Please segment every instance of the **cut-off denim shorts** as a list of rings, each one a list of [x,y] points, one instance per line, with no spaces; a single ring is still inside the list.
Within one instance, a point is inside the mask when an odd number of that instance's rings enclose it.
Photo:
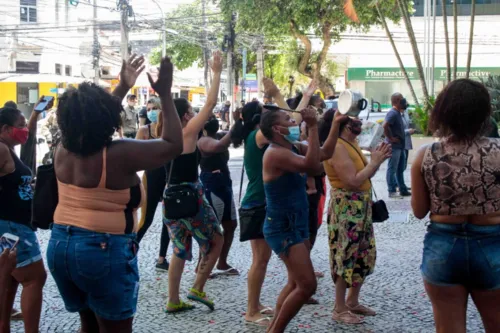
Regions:
[[[288,255],[288,251],[292,246],[303,243],[304,241],[309,239],[309,217],[308,206],[306,209],[298,211],[280,211],[267,209],[263,231],[266,242],[277,255],[283,254]]]
[[[461,285],[470,290],[494,290],[500,288],[500,225],[483,226],[470,224],[448,224],[431,222],[424,240],[424,246],[421,270],[424,280],[431,284],[442,286],[452,286]]]
[[[35,233],[33,229],[25,225],[10,221],[0,220],[0,237],[5,233],[9,233],[19,237],[19,242],[17,246],[17,263],[16,268],[20,268],[25,267],[43,259],[40,250],[39,244]]]

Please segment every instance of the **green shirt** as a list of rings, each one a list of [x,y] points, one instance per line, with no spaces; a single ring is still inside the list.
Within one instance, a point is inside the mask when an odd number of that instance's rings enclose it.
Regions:
[[[247,208],[251,208],[265,204],[265,196],[262,171],[263,169],[263,157],[266,147],[262,148],[259,148],[256,142],[256,135],[259,130],[255,130],[249,134],[245,141],[245,145],[244,164],[247,176],[249,180],[244,198],[243,198],[241,206]]]

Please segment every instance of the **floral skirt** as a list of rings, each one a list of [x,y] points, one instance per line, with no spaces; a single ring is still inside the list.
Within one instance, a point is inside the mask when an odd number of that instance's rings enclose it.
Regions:
[[[354,192],[336,188],[332,188],[329,209],[328,230],[329,236],[330,258],[331,271],[335,281],[340,275],[346,282],[348,287],[356,287],[363,283],[364,279],[373,272],[376,260],[376,250],[372,219],[371,196],[371,192]]]

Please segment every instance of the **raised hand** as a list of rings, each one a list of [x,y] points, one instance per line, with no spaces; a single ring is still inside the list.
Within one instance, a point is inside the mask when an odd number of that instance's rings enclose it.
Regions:
[[[213,72],[216,73],[221,73],[223,64],[222,55],[220,51],[217,51],[213,53],[213,57],[212,58],[209,62],[209,65]]]
[[[312,107],[310,106],[305,109],[302,110],[301,113],[303,121],[307,124],[308,127],[316,126],[317,124],[317,119],[316,110]]]
[[[150,73],[147,73],[148,78],[151,86],[160,96],[166,96],[171,94],[171,91],[173,79],[173,65],[168,57],[162,59],[159,69],[158,78],[155,82]]]
[[[348,122],[350,118],[346,115],[341,114],[338,110],[337,110],[334,115],[334,123],[339,124],[337,125],[343,124]]]
[[[390,144],[384,142],[380,144],[380,145],[376,147],[376,149],[371,152],[371,161],[377,165],[381,165],[385,160],[391,157],[392,153],[392,148]]]
[[[312,96],[317,89],[318,89],[319,83],[317,79],[316,78],[312,80],[304,93],[307,96]]]
[[[272,97],[274,97],[281,92],[272,79],[268,78],[263,78],[262,81],[262,83],[264,87],[264,91],[265,95]]]
[[[134,86],[136,82],[138,77],[145,68],[145,59],[143,55],[139,57],[134,53],[127,61],[123,60],[121,69],[120,74],[120,81],[126,88],[130,89]]]

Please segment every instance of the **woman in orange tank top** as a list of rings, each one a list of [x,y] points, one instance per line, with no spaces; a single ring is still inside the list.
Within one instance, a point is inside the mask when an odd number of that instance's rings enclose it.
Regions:
[[[112,142],[112,136],[120,126],[120,113],[124,111],[121,102],[144,68],[144,57],[133,57],[122,66],[120,83],[111,96],[95,84],[83,83],[76,89],[69,90],[60,98],[57,113],[57,118],[62,136],[62,144],[57,150],[54,163],[58,183],[59,203],[55,213],[51,238],[47,252],[48,265],[69,312],[80,312],[82,332],[132,332],[132,321],[136,310],[139,287],[139,275],[137,261],[138,244],[135,240],[137,229],[137,211],[143,196],[143,188],[137,173],[142,170],[158,168],[182,153],[183,142],[180,121],[171,97],[173,66],[168,57],[162,60],[158,79],[155,83],[148,74],[152,86],[160,96],[165,123],[159,139],[146,141],[126,139]]]

